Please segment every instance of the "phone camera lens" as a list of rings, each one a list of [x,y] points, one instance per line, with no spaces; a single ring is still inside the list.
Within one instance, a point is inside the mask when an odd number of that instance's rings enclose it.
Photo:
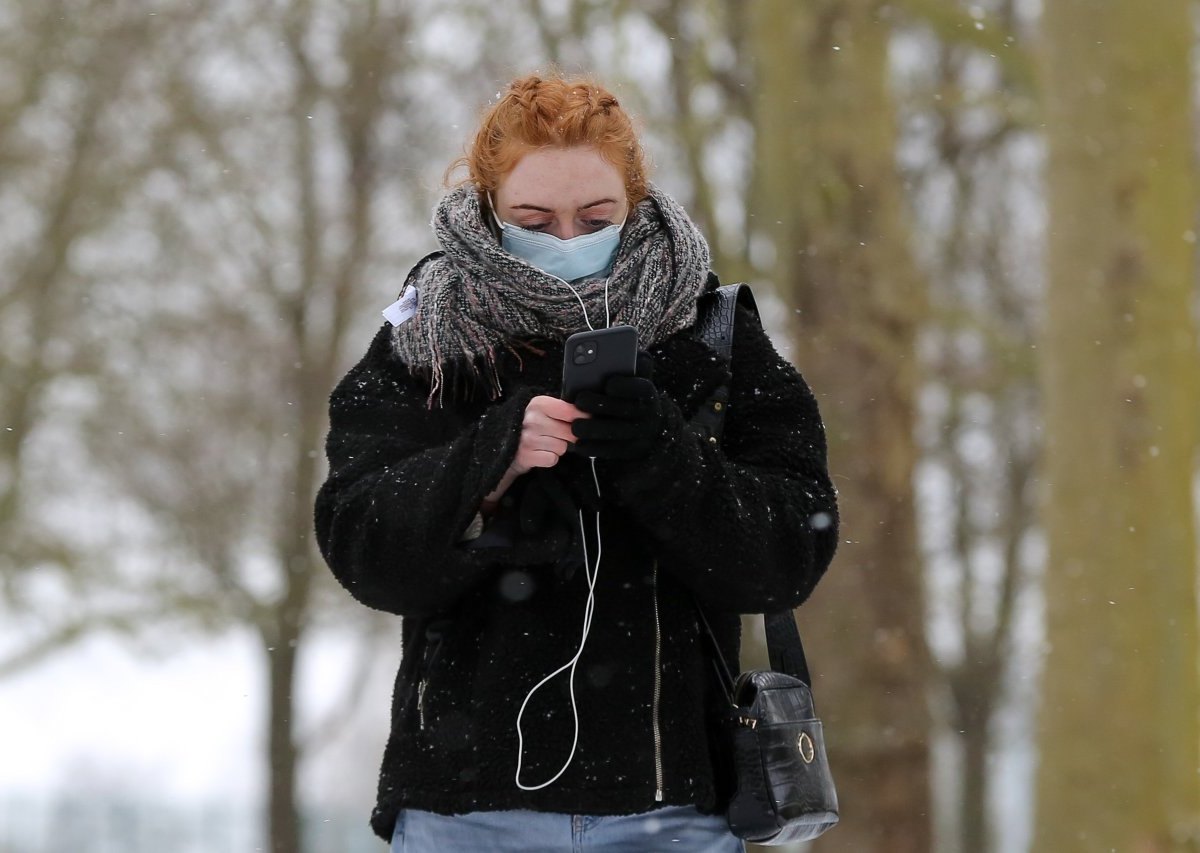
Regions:
[[[575,344],[572,356],[573,362],[577,365],[583,365],[593,363],[597,358],[597,345],[595,341],[587,341]]]

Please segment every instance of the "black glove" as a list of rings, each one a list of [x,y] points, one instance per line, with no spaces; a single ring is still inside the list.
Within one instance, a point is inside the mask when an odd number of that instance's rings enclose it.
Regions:
[[[606,381],[603,392],[581,391],[575,401],[576,407],[592,416],[575,420],[571,428],[579,440],[569,449],[583,456],[614,460],[635,460],[647,456],[655,446],[663,427],[663,414],[658,391],[652,380],[654,362],[648,354],[639,352],[636,376],[622,375],[611,377]]]

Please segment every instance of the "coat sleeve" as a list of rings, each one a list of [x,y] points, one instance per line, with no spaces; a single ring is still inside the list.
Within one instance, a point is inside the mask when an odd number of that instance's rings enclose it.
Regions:
[[[496,564],[550,561],[554,556],[541,553],[554,543],[530,541],[498,554],[496,549],[472,550],[460,541],[484,498],[497,485],[517,451],[524,409],[532,392],[523,392],[483,409],[473,420],[455,411],[427,405],[427,387],[412,378],[390,351],[390,326],[382,328],[365,356],[341,381],[329,397],[330,429],[325,443],[330,473],[316,496],[314,513],[315,531],[320,550],[337,579],[357,599],[370,607],[404,615],[430,615],[447,610],[468,590],[482,581]]]
[[[777,611],[798,606],[808,597],[831,561],[837,545],[839,520],[835,489],[827,471],[825,434],[816,399],[798,371],[777,353],[755,317],[739,307],[736,322],[729,401],[722,443],[713,446],[686,422],[678,407],[663,395],[666,425],[661,442],[650,459],[635,463],[611,463],[610,475],[622,502],[654,541],[660,564],[693,590],[706,606],[745,613]]]

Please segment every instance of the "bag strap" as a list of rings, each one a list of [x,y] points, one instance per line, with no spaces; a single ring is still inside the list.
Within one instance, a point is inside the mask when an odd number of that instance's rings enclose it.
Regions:
[[[739,304],[749,309],[758,320],[759,312],[750,287],[742,282],[719,286],[706,295],[707,304],[702,304],[697,329],[700,338],[727,362],[731,362],[736,313]],[[764,614],[764,627],[771,669],[800,679],[811,687],[811,678],[798,628],[792,610]],[[714,445],[720,442],[729,395],[728,384],[717,389],[690,422]],[[698,599],[692,596],[702,630],[707,642],[719,680],[732,704],[734,680]]]
[[[750,310],[757,320],[761,317],[750,286],[741,282],[717,287],[705,297],[712,301],[702,307],[697,329],[699,336],[726,361],[731,360],[736,309],[739,304]]]
[[[700,306],[697,328],[698,337],[729,365],[731,361],[736,310],[739,303],[747,308],[758,318],[759,312],[752,293],[748,285],[737,283],[717,287],[704,296]],[[721,384],[699,409],[690,422],[706,440],[715,445],[719,444],[723,429],[725,409],[728,403],[729,389],[728,384]],[[709,274],[714,281],[715,275]]]
[[[764,614],[764,627],[771,669],[797,678],[811,687],[812,681],[805,654],[793,612],[787,610]],[[693,594],[693,602],[699,618],[699,623],[711,656],[718,679],[728,699],[734,705],[734,689],[735,681],[700,603]]]

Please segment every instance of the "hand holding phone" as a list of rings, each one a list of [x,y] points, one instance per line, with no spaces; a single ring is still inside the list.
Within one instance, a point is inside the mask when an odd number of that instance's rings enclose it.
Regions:
[[[517,452],[512,465],[514,471],[518,476],[535,468],[547,468],[555,466],[559,459],[576,440],[571,428],[574,420],[586,416],[573,405],[554,397],[542,395],[532,398],[527,405],[522,423],[522,430]]]
[[[532,398],[524,410],[518,447],[513,460],[497,485],[483,500],[481,510],[486,514],[493,512],[501,498],[517,478],[537,468],[550,468],[556,465],[561,457],[576,440],[572,427],[573,420],[590,417],[571,404],[552,396],[540,395]]]
[[[576,396],[575,405],[590,417],[577,419],[572,425],[573,434],[579,439],[570,449],[584,456],[615,460],[635,460],[649,456],[662,441],[664,420],[663,402],[653,381],[653,360],[643,352],[636,357],[636,375],[614,375],[606,380],[602,390],[583,390]]]

